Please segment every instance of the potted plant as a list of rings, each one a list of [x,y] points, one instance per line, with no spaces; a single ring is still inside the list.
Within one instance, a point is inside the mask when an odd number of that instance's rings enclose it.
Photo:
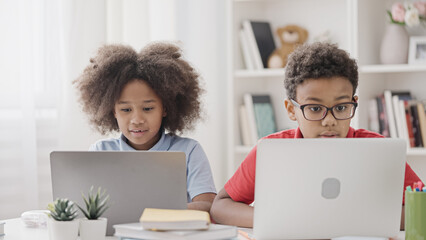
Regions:
[[[75,204],[71,201],[65,198],[61,198],[48,205],[49,214],[48,224],[48,228],[49,236],[50,240],[74,240],[78,238],[79,221],[75,220],[77,216],[77,209],[75,209]]]
[[[101,218],[102,214],[108,209],[108,205],[109,195],[107,195],[105,190],[101,191],[101,188],[99,187],[96,193],[93,191],[94,187],[92,186],[89,191],[87,198],[83,193],[82,195],[85,205],[85,210],[82,206],[77,205],[82,212],[86,218],[80,220],[80,240],[104,240],[105,238],[107,226],[107,218]]]

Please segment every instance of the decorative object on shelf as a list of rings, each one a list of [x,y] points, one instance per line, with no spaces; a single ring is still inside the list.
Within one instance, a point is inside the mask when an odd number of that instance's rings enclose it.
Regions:
[[[106,190],[102,190],[100,186],[95,194],[94,189],[92,185],[86,198],[83,193],[82,195],[85,205],[85,209],[78,205],[77,206],[82,212],[86,218],[80,220],[80,240],[104,240],[105,238],[107,227],[107,218],[101,218],[102,214],[107,210],[109,206],[107,204],[109,200],[109,195],[106,195]]]
[[[49,215],[48,224],[48,228],[49,236],[50,240],[73,240],[77,239],[78,235],[79,225],[79,221],[75,219],[78,215],[73,202],[65,198],[61,198],[56,200],[55,202],[48,205]]]
[[[383,64],[404,64],[408,62],[408,58],[409,36],[404,26],[413,27],[418,26],[420,23],[424,24],[426,20],[426,2],[417,1],[411,4],[398,2],[393,4],[391,11],[387,11],[390,19],[390,24],[386,28],[385,33],[382,40],[380,52],[380,59]]]
[[[408,63],[411,64],[426,64],[426,36],[418,36],[416,37],[410,37],[409,57]]]
[[[273,51],[268,60],[268,68],[283,68],[287,63],[287,59],[290,54],[294,51],[296,47],[306,42],[308,35],[308,31],[305,29],[297,25],[288,25],[277,29],[277,33],[281,43],[281,47],[278,48]]]
[[[404,26],[396,24],[390,24],[386,26],[385,33],[382,40],[381,44],[380,53],[380,59],[382,64],[404,64],[408,62],[408,55],[409,37],[407,32]]]

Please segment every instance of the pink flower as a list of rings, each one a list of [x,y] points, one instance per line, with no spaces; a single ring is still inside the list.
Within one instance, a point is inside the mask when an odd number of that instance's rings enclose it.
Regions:
[[[394,3],[392,6],[391,12],[393,20],[399,22],[404,22],[405,14],[405,9],[403,5],[404,4],[398,3]]]
[[[414,2],[413,4],[415,8],[417,8],[419,15],[424,16],[426,16],[426,2],[422,2],[418,1],[419,2]]]

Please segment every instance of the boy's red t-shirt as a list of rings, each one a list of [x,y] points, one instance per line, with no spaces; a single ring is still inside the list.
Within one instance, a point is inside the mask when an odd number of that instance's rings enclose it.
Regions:
[[[232,177],[227,182],[224,187],[226,191],[233,200],[237,202],[242,202],[250,205],[254,200],[256,154],[257,146],[255,146],[249,153]],[[347,138],[383,138],[383,136],[377,133],[362,129],[357,130],[350,128],[346,137]],[[299,128],[296,129],[286,130],[269,135],[263,138],[304,138]],[[404,191],[406,186],[412,186],[414,182],[420,181],[420,179],[406,162],[405,174]]]

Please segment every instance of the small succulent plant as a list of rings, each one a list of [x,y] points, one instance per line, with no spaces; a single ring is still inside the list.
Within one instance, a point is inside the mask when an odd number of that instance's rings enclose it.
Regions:
[[[107,210],[109,206],[107,204],[109,199],[109,195],[106,195],[106,190],[101,191],[101,188],[99,187],[97,192],[96,193],[93,191],[94,187],[92,185],[91,187],[87,196],[87,198],[82,192],[82,196],[85,203],[85,208],[84,210],[81,206],[77,205],[78,207],[86,217],[88,219],[95,220],[102,216],[103,213]]]
[[[58,221],[71,221],[77,217],[77,209],[75,209],[75,204],[71,201],[65,198],[58,198],[52,203],[48,204],[48,209],[51,213],[49,215],[53,218]]]

